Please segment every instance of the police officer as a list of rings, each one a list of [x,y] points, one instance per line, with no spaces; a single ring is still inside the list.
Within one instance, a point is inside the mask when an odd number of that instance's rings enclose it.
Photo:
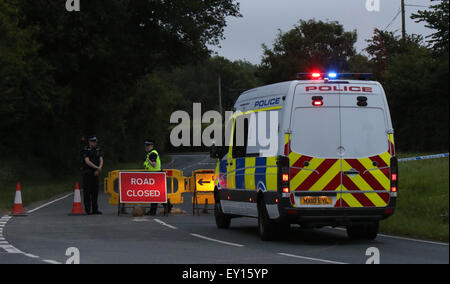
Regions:
[[[144,145],[146,153],[145,158],[144,165],[143,163],[144,167],[147,171],[156,172],[160,172],[161,170],[161,161],[158,153],[154,148],[154,142],[148,139],[144,141]],[[155,204],[152,204],[150,209],[147,215],[156,215],[157,208],[158,204],[153,203]],[[163,205],[165,208],[169,207],[169,213],[172,207],[169,200],[168,203]]]
[[[158,153],[154,148],[154,143],[150,140],[146,140],[144,143],[146,154],[145,160],[144,163],[144,168],[148,171],[157,172],[161,171],[161,161]]]
[[[103,213],[98,210],[99,176],[102,170],[103,166],[103,158],[99,147],[97,147],[97,136],[90,136],[88,139],[88,143],[89,145],[84,148],[83,153],[84,164],[83,167],[83,177],[84,199],[85,212],[89,215],[92,214],[99,215]]]

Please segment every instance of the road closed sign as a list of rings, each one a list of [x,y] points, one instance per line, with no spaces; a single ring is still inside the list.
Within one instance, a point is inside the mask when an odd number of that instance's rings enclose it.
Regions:
[[[166,174],[165,172],[119,172],[119,179],[120,203],[136,203],[140,204],[155,203],[167,203],[167,197]]]

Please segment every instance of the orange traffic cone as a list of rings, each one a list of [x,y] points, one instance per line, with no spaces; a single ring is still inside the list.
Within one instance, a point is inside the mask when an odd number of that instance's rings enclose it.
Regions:
[[[24,209],[22,203],[21,190],[21,186],[19,181],[16,188],[15,199],[13,209],[11,214],[9,215],[16,216],[25,216],[28,214],[25,214]]]
[[[74,200],[73,204],[72,213],[68,215],[84,215],[81,202],[81,196],[78,182],[76,182],[74,194]]]

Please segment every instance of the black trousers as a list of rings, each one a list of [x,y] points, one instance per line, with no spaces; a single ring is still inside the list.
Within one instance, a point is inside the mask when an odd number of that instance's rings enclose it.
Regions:
[[[99,177],[94,175],[93,173],[84,173],[83,177],[84,199],[84,205],[86,213],[93,213],[98,211],[98,204],[99,182]]]

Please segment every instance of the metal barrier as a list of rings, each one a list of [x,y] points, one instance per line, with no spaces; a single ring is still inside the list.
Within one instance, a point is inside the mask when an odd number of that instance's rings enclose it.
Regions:
[[[208,204],[214,204],[214,189],[215,171],[210,169],[200,169],[192,172],[192,175],[189,179],[189,183],[191,188],[191,192],[193,191],[194,194],[192,198],[193,210],[193,215],[200,215],[200,211],[199,205],[204,205],[202,212],[207,214],[208,210],[212,210],[215,208],[208,208]]]
[[[184,200],[182,194],[189,191],[188,179],[184,176],[182,170],[171,169],[164,170],[167,175],[167,188],[168,198],[171,204],[180,204],[184,203]],[[119,205],[119,172],[124,172],[143,171],[141,170],[117,170],[108,173],[108,177],[104,178],[104,192],[110,195],[109,204],[114,205]]]

